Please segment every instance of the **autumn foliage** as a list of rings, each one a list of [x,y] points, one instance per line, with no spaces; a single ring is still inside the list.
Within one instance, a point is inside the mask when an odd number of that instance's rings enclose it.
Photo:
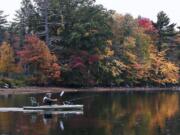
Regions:
[[[97,64],[99,61],[100,60],[99,55],[95,54],[91,54],[84,50],[79,50],[76,52],[71,52],[68,62],[69,63],[64,64],[64,71],[62,72],[62,76],[64,76],[64,81],[63,83],[67,85],[92,85],[96,84],[96,80],[94,74],[94,72],[97,70],[93,68],[98,65]],[[70,78],[68,77],[71,76]],[[79,77],[80,76],[82,77]]]
[[[9,73],[18,73],[22,71],[22,68],[20,64],[15,61],[15,56],[13,48],[10,46],[11,45],[5,42],[4,41],[0,47],[0,72],[4,74],[6,76],[8,76]]]
[[[149,66],[151,66],[148,73],[149,75],[149,80],[151,80],[151,81],[159,84],[163,84],[170,83],[174,84],[178,83],[179,75],[179,68],[173,63],[165,59],[165,53],[164,51],[160,52],[158,52],[156,48],[152,45],[150,47],[150,59],[151,65]]]
[[[113,24],[115,25],[119,25],[119,27],[118,26],[114,26],[114,28],[119,28],[119,29],[114,30],[114,35],[118,34],[114,40],[115,44],[116,43],[114,46],[116,59],[118,58],[119,60],[123,62],[126,68],[123,72],[124,77],[120,76],[119,77],[124,79],[124,83],[131,85],[142,85],[140,84],[149,85],[154,85],[177,84],[179,80],[179,67],[175,64],[167,59],[166,56],[166,51],[159,52],[154,44],[153,37],[151,32],[156,32],[155,28],[153,27],[152,23],[149,19],[145,18],[140,18],[136,20],[131,17],[132,16],[127,15],[123,17],[123,16],[119,15],[119,17],[116,13],[115,19],[114,17],[116,23]],[[124,31],[128,28],[130,31],[127,36],[124,35]],[[120,44],[117,43],[122,43]]]
[[[143,86],[174,86],[179,85],[180,81],[179,76],[179,56],[180,32],[175,29],[176,24],[170,22],[169,17],[163,11],[157,14],[157,22],[154,22],[148,18],[142,17],[135,18],[129,14],[121,15],[113,11],[107,10],[102,6],[96,5],[94,0],[80,0],[68,2],[64,0],[60,3],[56,0],[51,0],[47,2],[50,4],[41,4],[40,0],[34,0],[33,2],[29,1],[22,2],[22,7],[17,13],[17,19],[19,22],[12,23],[8,29],[4,27],[4,31],[0,31],[0,37],[4,41],[0,46],[0,76],[8,76],[17,79],[21,79],[31,85],[72,86],[124,86],[128,87]],[[38,10],[44,9],[43,5],[48,5],[50,9],[56,10]],[[61,3],[64,4],[63,8]]]
[[[51,53],[49,49],[45,43],[36,37],[34,36],[27,36],[26,39],[26,43],[21,51],[18,52],[19,57],[20,55],[21,63],[24,65],[28,66],[28,67],[31,73],[32,72],[35,81],[36,80],[41,79],[43,84],[49,80],[56,80],[60,78],[60,66],[57,62],[57,59],[55,55]]]
[[[144,28],[147,32],[156,32],[156,30],[151,20],[147,18],[138,18],[138,22],[139,26]]]

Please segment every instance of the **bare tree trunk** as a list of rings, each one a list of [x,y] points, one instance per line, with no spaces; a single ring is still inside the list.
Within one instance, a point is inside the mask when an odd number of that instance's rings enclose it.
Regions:
[[[45,14],[44,12],[45,18],[45,35],[46,33],[45,38],[46,38],[45,41],[46,39],[46,44],[49,45],[49,33],[48,20],[48,7],[49,3],[48,0],[45,0],[45,11],[44,9]]]

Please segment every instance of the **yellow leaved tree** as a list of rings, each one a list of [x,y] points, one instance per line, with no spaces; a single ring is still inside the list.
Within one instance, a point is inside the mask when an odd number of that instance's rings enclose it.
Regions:
[[[9,73],[14,72],[18,72],[18,69],[20,69],[18,65],[14,63],[16,62],[15,61],[14,52],[12,48],[8,43],[5,42],[4,41],[0,47],[0,71],[3,75],[4,76],[8,76]]]
[[[170,83],[174,84],[178,83],[179,75],[179,67],[175,65],[175,64],[169,61],[165,58],[165,53],[166,55],[165,51],[159,52],[157,50],[154,45],[151,45],[149,51],[150,49],[150,56],[151,66],[149,71],[149,75],[148,75],[150,80],[153,82],[160,84],[166,83]]]

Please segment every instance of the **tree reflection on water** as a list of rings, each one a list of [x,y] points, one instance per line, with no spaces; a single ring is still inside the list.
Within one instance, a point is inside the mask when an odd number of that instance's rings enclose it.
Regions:
[[[100,94],[100,95],[90,99],[85,99],[76,103],[83,103],[85,106],[84,115],[65,115],[43,114],[37,113],[33,114],[19,113],[21,112],[15,113],[11,112],[5,113],[0,113],[0,133],[12,135],[60,135],[58,134],[67,135],[82,135],[86,134],[99,135],[159,135],[168,134],[179,135],[179,127],[180,125],[178,121],[180,119],[179,112],[179,94],[175,93],[174,94],[170,93],[138,93],[132,94],[120,93],[122,94],[114,93],[108,93],[104,94]],[[6,99],[0,98],[0,106],[4,106],[2,103],[11,104],[13,99],[15,103],[17,100],[11,98]],[[21,98],[22,101],[27,98]],[[17,102],[21,102],[19,98]],[[84,94],[85,96],[88,94]]]

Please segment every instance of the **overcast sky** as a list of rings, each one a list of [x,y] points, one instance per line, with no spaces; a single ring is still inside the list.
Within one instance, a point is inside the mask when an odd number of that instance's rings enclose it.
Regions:
[[[3,10],[6,15],[9,15],[8,20],[12,20],[13,16],[15,12],[15,10],[18,10],[19,9],[21,0],[0,0],[0,4],[1,2],[0,6],[0,10]]]
[[[99,3],[103,4],[106,8],[110,9],[114,9],[115,10],[119,13],[123,14],[128,13],[132,14],[135,18],[136,17],[139,15],[140,15],[143,17],[145,17],[150,18],[150,19],[155,21],[156,19],[157,13],[160,11],[164,11],[168,15],[171,20],[171,22],[180,24],[180,9],[179,5],[180,1],[178,0],[113,0],[113,2],[110,0],[97,0],[97,3]]]
[[[144,16],[142,17],[147,17],[155,21],[157,13],[162,10],[166,12],[170,18],[172,22],[177,23],[180,25],[180,13],[179,0],[97,0],[97,3],[102,4],[107,8],[109,9],[113,9],[122,14],[129,13],[136,17],[139,15]],[[0,6],[0,10],[2,10],[7,14],[9,15],[8,20],[12,20],[15,10],[19,9],[21,0],[0,0],[1,2]]]

